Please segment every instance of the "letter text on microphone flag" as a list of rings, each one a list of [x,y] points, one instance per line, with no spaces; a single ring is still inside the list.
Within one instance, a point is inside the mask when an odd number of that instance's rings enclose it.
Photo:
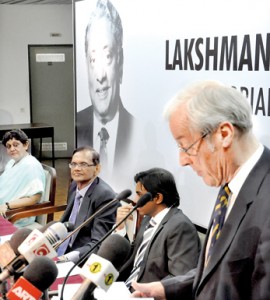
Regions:
[[[95,254],[91,254],[91,255],[87,261],[82,268],[81,275],[82,275],[88,279],[89,279],[97,286],[105,290],[108,290],[114,281],[118,278],[119,274],[119,273],[112,264],[111,262]]]
[[[56,252],[51,244],[46,238],[43,233],[36,229],[35,228],[32,232],[24,241],[18,248],[18,250],[25,258],[28,262],[31,262],[37,256],[46,256],[50,258],[53,258],[57,256],[57,252]]]
[[[14,284],[12,288],[7,294],[9,300],[39,300],[43,293],[39,290],[27,280],[23,277],[20,277],[18,281]]]

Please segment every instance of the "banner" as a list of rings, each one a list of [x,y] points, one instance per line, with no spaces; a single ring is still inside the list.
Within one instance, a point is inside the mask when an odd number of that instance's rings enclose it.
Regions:
[[[191,82],[207,79],[219,80],[240,90],[245,94],[253,110],[255,134],[263,144],[270,146],[270,79],[269,75],[270,59],[270,21],[269,16],[270,2],[264,1],[250,2],[242,1],[205,1],[193,0],[189,1],[177,0],[156,1],[152,0],[112,0],[111,2],[119,14],[123,29],[123,64],[119,81],[121,102],[125,110],[135,118],[136,130],[133,145],[121,154],[121,163],[116,168],[110,159],[112,173],[106,179],[117,190],[134,187],[133,178],[136,172],[153,167],[162,167],[168,169],[175,175],[181,199],[180,207],[196,224],[207,227],[218,189],[209,187],[188,167],[179,166],[179,155],[177,147],[169,131],[168,124],[162,117],[164,106],[171,97]],[[85,44],[86,30],[90,15],[96,6],[96,1],[86,0],[74,3],[75,21],[76,81],[77,123],[77,145],[81,146],[84,142],[78,141],[81,119],[78,114],[91,105],[88,71],[92,74],[91,69],[87,69],[87,61]],[[90,144],[99,152],[99,145],[91,140]],[[115,124],[120,125],[120,113]],[[118,135],[116,128],[111,137]],[[114,159],[119,150],[114,150]],[[117,140],[114,145],[116,149]]]

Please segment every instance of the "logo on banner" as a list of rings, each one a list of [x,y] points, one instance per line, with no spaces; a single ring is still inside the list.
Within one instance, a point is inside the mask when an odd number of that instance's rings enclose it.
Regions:
[[[101,263],[97,262],[95,262],[91,264],[89,268],[89,271],[92,273],[97,273],[101,271]]]
[[[50,251],[46,244],[41,245],[40,247],[33,251],[34,254],[40,256],[45,256],[49,254],[50,252]]]

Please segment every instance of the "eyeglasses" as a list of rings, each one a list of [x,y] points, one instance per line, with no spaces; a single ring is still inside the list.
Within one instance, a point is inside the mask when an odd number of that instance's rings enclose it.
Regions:
[[[77,168],[81,168],[84,169],[95,165],[93,164],[89,164],[85,162],[79,163],[75,163],[73,162],[69,164],[69,168],[73,169],[79,167]]]
[[[192,149],[193,146],[200,141],[206,137],[209,133],[210,132],[207,132],[204,134],[198,139],[194,142],[188,147],[187,148],[183,148],[178,145],[178,148],[180,152],[185,153],[190,156],[196,156],[198,153],[198,148],[196,149]]]
[[[13,148],[17,148],[21,145],[23,144],[21,143],[15,143],[11,144],[6,144],[6,147],[9,151],[13,146]]]

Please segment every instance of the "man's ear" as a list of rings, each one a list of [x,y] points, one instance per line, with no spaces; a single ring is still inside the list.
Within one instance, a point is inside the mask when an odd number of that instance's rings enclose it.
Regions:
[[[224,148],[228,148],[232,143],[235,132],[235,129],[233,125],[229,122],[224,122],[219,125],[220,130],[220,136],[222,140],[222,144]]]
[[[153,200],[155,200],[156,205],[157,204],[161,204],[163,201],[163,195],[161,193],[157,193]]]
[[[94,175],[97,176],[98,176],[99,172],[100,174],[101,168],[101,164],[100,163],[96,165],[95,168]]]

